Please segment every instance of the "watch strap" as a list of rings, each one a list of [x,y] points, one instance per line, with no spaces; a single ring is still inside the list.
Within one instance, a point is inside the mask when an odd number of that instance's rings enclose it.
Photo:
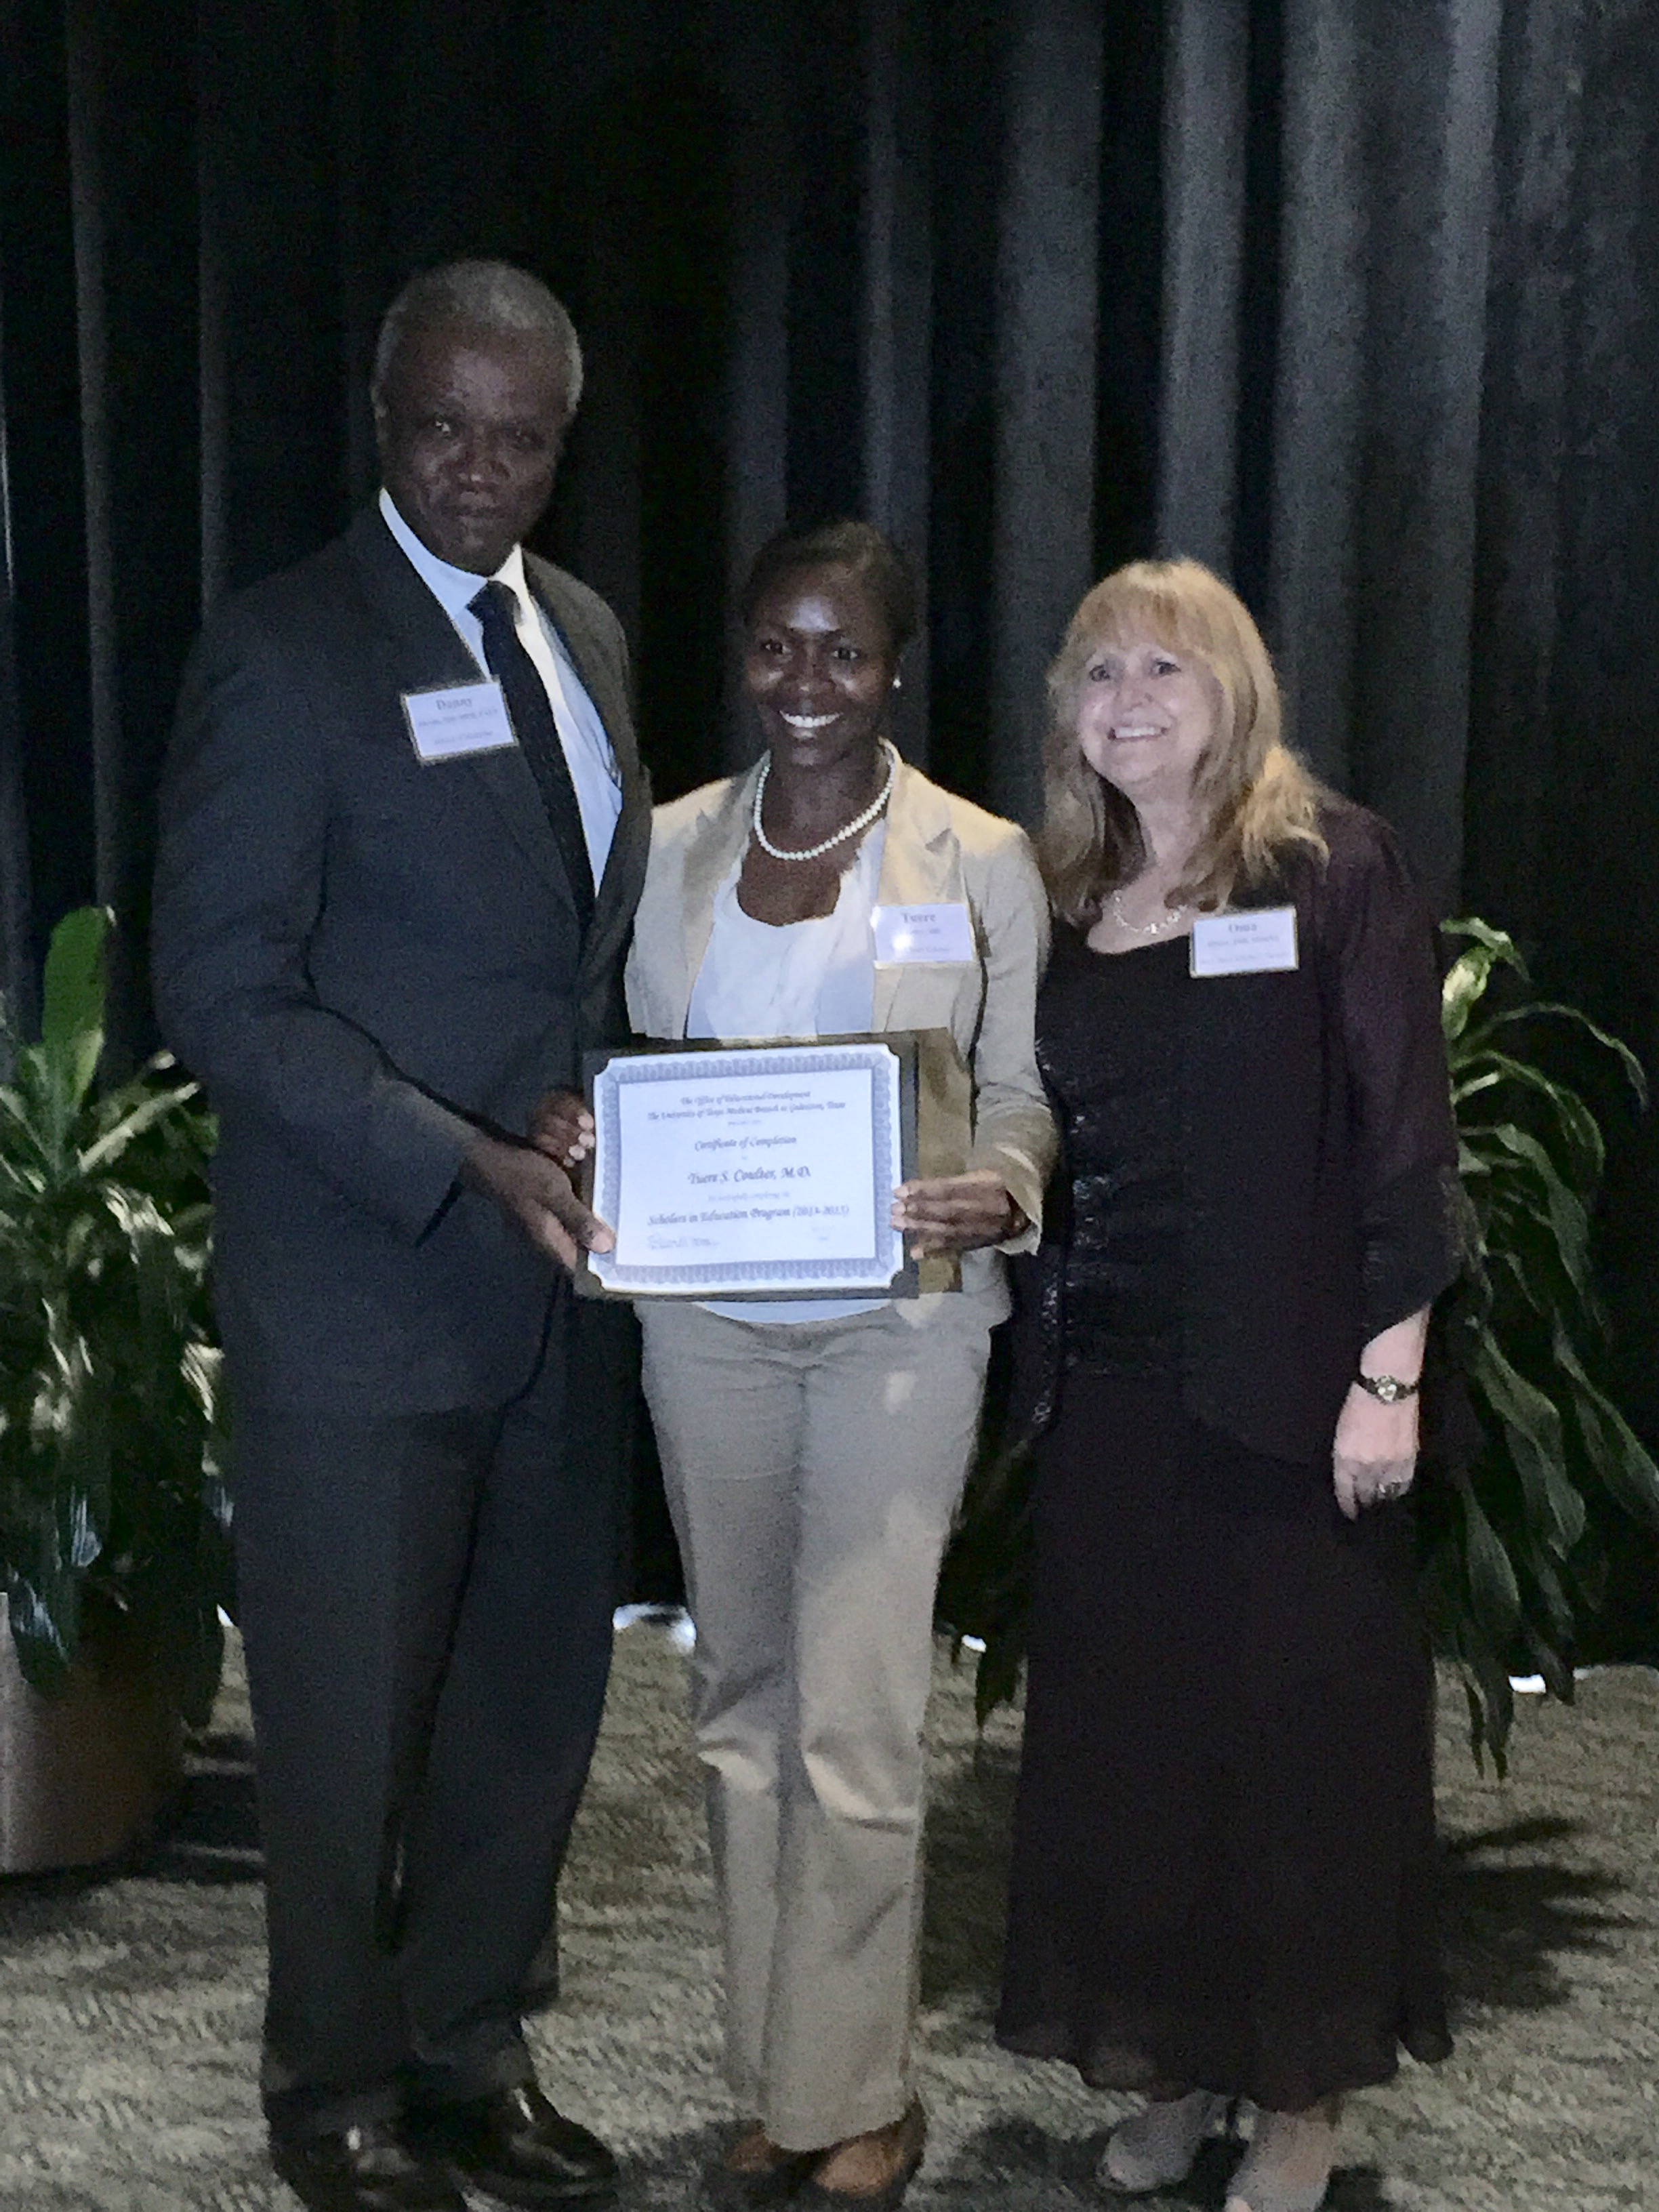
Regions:
[[[1383,1403],[1395,1403],[1417,1395],[1420,1387],[1420,1380],[1408,1382],[1389,1375],[1370,1376],[1361,1371],[1355,1377],[1360,1388]]]

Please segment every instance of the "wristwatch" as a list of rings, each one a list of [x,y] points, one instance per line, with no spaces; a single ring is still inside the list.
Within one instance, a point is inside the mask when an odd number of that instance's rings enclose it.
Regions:
[[[1382,1402],[1391,1404],[1410,1398],[1417,1394],[1420,1387],[1419,1381],[1407,1381],[1389,1375],[1373,1376],[1360,1372],[1354,1377],[1360,1388]]]

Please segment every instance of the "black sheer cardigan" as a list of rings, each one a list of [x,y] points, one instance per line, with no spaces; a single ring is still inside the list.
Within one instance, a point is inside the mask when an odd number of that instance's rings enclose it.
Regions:
[[[1307,1464],[1328,1459],[1340,1410],[1367,1340],[1432,1302],[1459,1271],[1457,1148],[1443,1035],[1436,933],[1425,903],[1388,825],[1365,809],[1332,796],[1321,809],[1328,857],[1292,847],[1273,879],[1254,888],[1241,906],[1295,905],[1300,958],[1295,971],[1190,979],[1184,986],[1179,1088],[1185,1192],[1180,1284],[1182,1399],[1189,1415],[1261,1454]],[[1038,1253],[1016,1266],[1013,1435],[1039,1434],[1052,1418],[1064,1370],[1064,1277],[1069,1187],[1063,1149]]]

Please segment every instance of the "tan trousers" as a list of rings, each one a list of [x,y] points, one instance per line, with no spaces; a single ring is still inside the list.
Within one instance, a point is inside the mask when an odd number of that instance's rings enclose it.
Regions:
[[[696,1631],[692,1693],[725,1937],[728,2072],[734,2089],[780,2146],[805,2151],[890,2123],[907,2107],[920,1925],[924,1722],[931,1670],[936,1576],[973,1441],[995,1304],[953,1293],[819,1323],[750,1325],[686,1306],[641,1304],[645,1376]]]

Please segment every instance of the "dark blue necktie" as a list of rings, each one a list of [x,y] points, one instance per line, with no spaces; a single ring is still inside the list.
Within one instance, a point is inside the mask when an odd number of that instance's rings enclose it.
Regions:
[[[517,598],[510,586],[497,579],[486,583],[469,605],[482,627],[483,658],[489,672],[500,682],[514,732],[535,779],[565,868],[581,931],[586,932],[594,907],[594,883],[577,799],[555,718],[542,678],[517,635]]]

